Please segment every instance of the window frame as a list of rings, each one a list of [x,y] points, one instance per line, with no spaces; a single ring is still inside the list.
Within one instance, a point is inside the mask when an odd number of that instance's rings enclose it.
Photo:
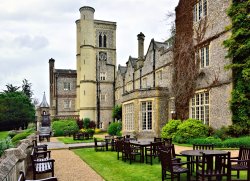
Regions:
[[[144,100],[146,101],[141,101],[140,104],[140,116],[141,130],[144,131],[152,131],[153,129],[153,101],[151,100]],[[143,109],[143,105],[145,104],[145,109]],[[152,109],[149,109],[150,108]]]
[[[196,4],[193,7],[193,21],[195,22],[199,22],[200,20],[208,15],[208,1],[206,0],[198,0]]]
[[[209,113],[210,105],[210,95],[209,91],[205,90],[194,93],[196,94],[191,98],[190,103],[190,118],[197,119],[197,120],[201,120],[203,123],[204,124],[209,125],[210,123],[210,117]]]
[[[124,118],[125,122],[124,126],[124,130],[129,131],[133,131],[134,129],[134,104],[133,102],[129,102],[131,103],[124,104]]]
[[[64,101],[64,109],[71,109],[72,103],[72,101],[68,99],[67,99],[65,100]]]
[[[210,63],[210,45],[206,45],[206,46],[201,47],[199,50],[200,63],[200,67],[201,69],[204,68],[209,67]]]
[[[64,91],[71,91],[72,89],[71,82],[63,82],[63,87]]]

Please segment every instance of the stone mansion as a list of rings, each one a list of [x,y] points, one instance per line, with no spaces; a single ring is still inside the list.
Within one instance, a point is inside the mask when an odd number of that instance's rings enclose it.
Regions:
[[[163,42],[152,40],[144,53],[144,42],[145,36],[142,32],[137,35],[138,43],[138,57],[129,56],[126,65],[116,65],[116,23],[111,21],[95,20],[94,15],[95,9],[87,6],[80,8],[80,19],[76,21],[77,38],[76,61],[76,70],[62,69],[55,69],[55,59],[49,59],[50,87],[50,111],[51,117],[76,117],[81,119],[87,117],[95,121],[100,128],[106,129],[113,120],[112,115],[112,108],[116,105],[122,105],[122,112],[123,134],[136,134],[140,137],[150,137],[159,136],[161,128],[170,120],[177,117],[181,99],[179,95],[189,94],[186,83],[192,84],[194,91],[183,110],[187,117],[202,120],[204,124],[217,128],[232,124],[230,107],[229,102],[231,97],[232,83],[232,71],[224,69],[225,65],[229,64],[230,60],[225,58],[227,51],[221,43],[230,36],[230,31],[226,31],[225,27],[231,23],[226,11],[230,4],[229,0],[180,0],[176,10],[176,30],[175,37]],[[188,82],[191,71],[196,73],[192,82]],[[189,62],[194,62],[194,67],[190,67]]]

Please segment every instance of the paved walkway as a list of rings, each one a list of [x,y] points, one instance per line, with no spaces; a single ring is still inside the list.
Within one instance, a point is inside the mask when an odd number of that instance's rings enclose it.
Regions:
[[[49,149],[53,152],[51,152],[51,157],[56,160],[55,161],[55,175],[58,179],[60,181],[103,181],[104,179],[99,175],[83,161],[81,160],[79,156],[75,155],[74,152],[70,151],[70,149],[77,148],[87,147],[91,147],[94,146],[94,143],[85,143],[69,144],[65,144],[61,142],[60,142],[54,137],[52,137],[50,141],[51,142],[44,142],[44,144],[47,144]],[[190,150],[193,148],[191,147],[187,147],[175,145],[175,149],[176,153],[180,153],[180,151],[185,150]],[[230,150],[231,152],[231,156],[236,156],[238,155],[238,151],[236,150]],[[52,174],[48,174],[46,175],[42,175],[41,178],[38,174],[38,179],[48,177]],[[31,173],[30,172],[26,178],[31,179]]]

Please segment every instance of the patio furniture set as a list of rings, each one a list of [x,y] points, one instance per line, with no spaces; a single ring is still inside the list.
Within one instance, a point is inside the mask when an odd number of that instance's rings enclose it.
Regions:
[[[117,151],[117,159],[122,158],[123,161],[129,160],[130,165],[134,161],[138,161],[142,163],[146,162],[152,165],[154,163],[153,159],[157,158],[161,162],[162,174],[162,180],[169,179],[173,180],[176,178],[180,181],[181,177],[179,176],[183,173],[186,173],[186,180],[214,180],[218,181],[225,180],[230,181],[234,179],[240,180],[240,171],[246,171],[247,175],[247,181],[250,181],[250,148],[246,148],[242,147],[239,150],[239,157],[231,157],[231,153],[226,151],[220,150],[214,150],[214,146],[210,144],[193,145],[193,150],[189,150],[181,151],[179,155],[175,153],[174,143],[173,145],[171,140],[165,140],[161,138],[154,138],[154,141],[139,140],[126,138],[127,137],[119,138],[109,137],[102,141],[95,140],[97,146],[95,147],[96,151],[101,150],[108,150],[109,145],[112,151]],[[181,162],[180,156],[186,157],[187,162]],[[232,175],[232,171],[237,171],[237,175]]]

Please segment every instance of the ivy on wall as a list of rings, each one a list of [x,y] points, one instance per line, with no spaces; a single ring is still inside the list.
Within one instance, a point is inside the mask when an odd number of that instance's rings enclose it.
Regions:
[[[229,69],[232,69],[233,75],[233,87],[231,103],[231,108],[233,116],[232,119],[233,123],[246,126],[250,126],[250,29],[250,0],[233,0],[232,4],[228,10],[228,14],[231,19],[232,23],[230,27],[226,27],[232,31],[231,37],[224,41],[224,45],[228,48],[228,52],[227,57],[232,59],[232,63],[226,67]]]

